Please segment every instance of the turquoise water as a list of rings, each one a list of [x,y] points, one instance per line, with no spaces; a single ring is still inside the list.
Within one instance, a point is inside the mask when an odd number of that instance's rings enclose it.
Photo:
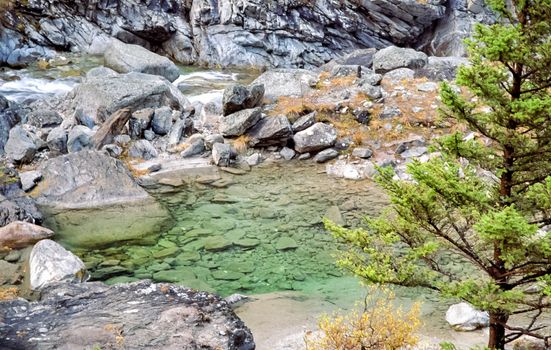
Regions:
[[[243,176],[224,174],[222,180],[227,186],[220,187],[220,181],[212,185],[193,183],[174,193],[159,193],[155,195],[170,213],[172,222],[154,245],[140,245],[126,244],[93,251],[76,251],[87,264],[94,279],[115,283],[147,278],[186,285],[227,295],[237,292],[253,294],[286,290],[305,290],[328,279],[343,276],[343,272],[336,267],[335,261],[338,245],[334,238],[324,230],[321,220],[330,208],[334,215],[337,207],[348,225],[359,225],[363,215],[374,215],[386,203],[379,190],[369,181],[356,182],[330,178],[322,173],[324,168],[318,165],[299,165],[294,163],[272,164],[257,168]]]

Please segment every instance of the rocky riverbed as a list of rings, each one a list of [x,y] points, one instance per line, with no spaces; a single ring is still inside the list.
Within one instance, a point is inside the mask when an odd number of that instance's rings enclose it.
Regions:
[[[274,1],[263,7],[253,2],[242,8],[230,2],[120,2],[118,7],[91,1],[71,9],[62,1],[2,3],[8,14],[0,21],[1,60],[24,70],[3,69],[0,75],[0,297],[7,300],[0,309],[1,346],[9,348],[109,347],[239,349],[254,349],[253,335],[228,306],[242,298],[233,293],[251,294],[253,301],[236,310],[262,338],[257,348],[268,349],[275,336],[284,338],[277,349],[298,347],[296,339],[320,312],[331,311],[333,304],[349,309],[363,288],[333,264],[340,245],[322,227],[323,216],[341,225],[359,226],[363,215],[376,215],[387,202],[372,180],[380,167],[393,167],[396,177],[408,181],[407,164],[440,156],[428,150],[431,139],[455,127],[438,119],[438,82],[452,79],[465,58],[430,56],[436,52],[460,53],[461,45],[441,46],[447,31],[431,32],[438,27],[468,28],[474,19],[492,20],[478,2],[376,2],[321,1],[314,6],[300,2]],[[415,291],[412,296],[403,291],[402,300],[425,299],[424,317],[429,320],[425,333],[449,339],[448,326],[442,327],[444,308],[432,295]],[[252,66],[249,70],[209,71],[177,65],[173,62]],[[296,306],[301,312],[277,332],[268,332]],[[93,56],[54,53],[54,49],[97,53]],[[390,45],[407,42],[418,48],[432,46],[424,51]],[[274,304],[282,313],[265,320]],[[445,263],[462,270],[460,262],[449,260]],[[343,288],[351,292],[343,298]]]

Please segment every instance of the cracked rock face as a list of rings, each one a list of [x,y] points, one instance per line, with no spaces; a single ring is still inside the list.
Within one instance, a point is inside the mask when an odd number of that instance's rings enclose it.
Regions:
[[[225,301],[214,295],[206,292],[200,292],[183,287],[165,284],[154,284],[148,281],[109,286],[102,283],[60,284],[45,288],[38,302],[29,302],[22,299],[0,303],[0,349],[78,349],[85,348],[118,349],[175,349],[192,350],[197,349],[254,350],[255,346],[251,332],[234,313]]]
[[[446,32],[438,35],[439,42],[454,28],[468,28],[484,10],[481,6],[455,5],[465,0],[433,0],[425,1],[403,0],[319,0],[315,1],[295,0],[152,0],[95,1],[91,0],[68,1],[62,0],[31,0],[14,5],[0,21],[0,62],[7,62],[11,65],[25,64],[32,57],[52,55],[51,49],[103,53],[109,47],[111,38],[138,45],[167,56],[180,63],[231,66],[309,67],[318,66],[335,57],[359,48],[381,48],[392,45],[415,47],[422,42],[430,42],[435,35],[431,30],[436,24]],[[435,50],[458,50],[455,46],[449,48],[434,42]],[[453,4],[453,12],[446,11]]]

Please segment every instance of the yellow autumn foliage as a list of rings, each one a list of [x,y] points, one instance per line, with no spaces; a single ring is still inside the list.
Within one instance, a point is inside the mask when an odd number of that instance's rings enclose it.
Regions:
[[[419,341],[416,333],[421,325],[419,318],[420,306],[417,302],[405,313],[401,307],[393,306],[394,294],[386,289],[379,293],[370,293],[362,310],[343,315],[323,316],[318,322],[319,333],[309,333],[305,336],[306,350],[391,350],[414,346]]]

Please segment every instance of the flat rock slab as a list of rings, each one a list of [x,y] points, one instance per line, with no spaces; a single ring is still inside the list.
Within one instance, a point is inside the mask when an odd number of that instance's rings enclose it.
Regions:
[[[148,281],[109,286],[102,283],[62,284],[46,288],[38,302],[29,302],[22,299],[0,303],[0,349],[90,349],[94,348],[109,349],[172,349],[193,350],[198,349],[253,350],[255,346],[251,332],[235,314],[224,300],[212,294],[167,284],[154,284]]]
[[[19,221],[14,221],[7,225],[0,228],[0,248],[8,247],[14,249],[20,249],[32,245],[40,240],[53,237],[54,232],[46,228],[35,225],[31,223]]]

